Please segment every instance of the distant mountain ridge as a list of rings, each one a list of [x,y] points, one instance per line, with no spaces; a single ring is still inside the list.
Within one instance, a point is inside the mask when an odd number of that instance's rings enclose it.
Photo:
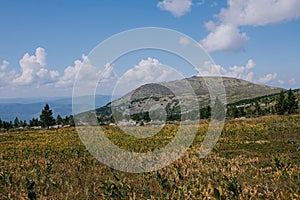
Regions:
[[[53,112],[53,116],[55,117],[59,114],[64,117],[72,114],[72,97],[65,97],[61,98],[57,97],[40,97],[38,98],[12,98],[0,99],[0,119],[7,121],[13,121],[17,116],[21,120],[25,120],[28,122],[33,118],[39,118],[40,113],[46,103],[48,103]],[[111,97],[107,95],[96,95],[95,97],[96,107],[100,107],[108,103],[111,99]],[[87,99],[95,98],[90,96],[83,96],[78,98]]]

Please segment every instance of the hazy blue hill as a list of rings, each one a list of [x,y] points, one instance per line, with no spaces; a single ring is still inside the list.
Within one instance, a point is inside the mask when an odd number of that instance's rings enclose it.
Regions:
[[[59,114],[64,117],[64,116],[72,114],[72,97],[67,98],[51,97],[50,98],[44,97],[39,98],[18,98],[4,99],[0,99],[0,119],[7,121],[13,121],[17,116],[21,120],[26,120],[28,123],[30,119],[39,117],[41,111],[47,102],[53,111],[55,118]],[[101,107],[107,103],[111,100],[111,96],[101,95],[96,95],[95,97],[96,107]],[[88,101],[94,97],[89,96],[77,97],[83,100],[81,102],[90,102]]]

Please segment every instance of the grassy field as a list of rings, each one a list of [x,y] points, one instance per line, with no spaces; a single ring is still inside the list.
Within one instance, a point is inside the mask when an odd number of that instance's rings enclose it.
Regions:
[[[185,156],[167,167],[155,172],[139,174],[124,173],[110,168],[104,165],[91,156],[80,140],[78,135],[74,128],[50,130],[34,130],[13,131],[6,133],[0,133],[0,199],[152,199],[300,199],[300,115],[292,116],[269,116],[259,118],[227,121],[222,134],[212,153],[201,160],[198,154],[208,126],[208,122],[201,123],[198,133],[193,143],[188,150]],[[132,151],[145,152],[164,145],[176,134],[176,124],[165,127],[163,132],[155,136],[156,140],[138,140],[122,135],[116,127],[105,127],[107,136],[117,145]]]

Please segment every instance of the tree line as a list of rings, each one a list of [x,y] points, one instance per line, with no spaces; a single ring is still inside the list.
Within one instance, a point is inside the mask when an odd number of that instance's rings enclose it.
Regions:
[[[28,123],[25,119],[24,121],[20,120],[17,116],[14,120],[15,121],[2,121],[0,117],[0,129],[3,129],[8,130],[13,128],[28,127],[35,127],[50,128],[51,126],[58,125],[64,126],[67,125],[73,126],[75,125],[73,115],[62,117],[58,114],[56,118],[53,117],[53,112],[48,104],[46,104],[42,110],[39,118],[32,118]]]
[[[262,116],[270,114],[284,115],[285,114],[294,114],[299,113],[299,103],[297,97],[292,89],[290,89],[286,92],[282,90],[278,96],[278,93],[275,97],[274,95],[266,96],[262,98],[256,98],[252,100],[248,100],[244,101],[239,104],[233,104],[228,106],[227,111],[227,116],[232,118],[247,117],[255,117]]]
[[[210,119],[212,115],[212,111],[215,119],[223,119],[226,114],[226,118],[254,117],[257,117],[272,114],[282,115],[287,114],[294,114],[299,113],[299,103],[297,97],[292,89],[289,89],[286,93],[283,89],[279,94],[274,94],[266,96],[243,100],[230,104],[226,105],[227,111],[225,114],[225,112],[223,103],[217,98],[213,104],[213,108],[209,105],[205,107],[200,108],[199,112],[192,111],[186,115],[191,119],[198,119],[200,113],[200,119]],[[117,119],[131,119],[137,122],[147,122],[151,121],[151,119],[148,112],[135,113],[128,116],[121,116],[124,115],[120,112],[116,111],[113,114],[109,113],[107,109],[98,110],[98,117],[97,117],[99,124],[115,123],[116,121],[114,117]],[[171,108],[171,102],[166,107],[166,121],[181,121],[180,106],[175,106]],[[159,117],[155,117],[155,119],[159,119]]]

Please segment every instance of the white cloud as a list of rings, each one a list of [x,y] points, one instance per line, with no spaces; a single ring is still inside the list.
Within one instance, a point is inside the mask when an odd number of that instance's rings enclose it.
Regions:
[[[214,31],[216,29],[216,25],[213,21],[209,21],[204,24],[204,25],[206,29],[210,31]]]
[[[176,17],[180,17],[184,15],[189,12],[190,12],[192,5],[193,5],[192,0],[164,0],[160,2],[158,2],[157,7],[163,10],[169,11],[170,12]]]
[[[280,23],[292,20],[300,17],[300,1],[298,0],[228,0],[228,7],[221,9],[220,13],[215,16],[216,22],[209,21],[204,25],[210,32],[201,42],[204,47],[209,51],[238,51],[243,50],[249,38],[246,34],[241,32],[240,27],[243,26],[264,26],[266,25]]]
[[[232,77],[249,81],[253,82],[254,73],[250,71],[251,69],[255,67],[255,64],[253,60],[251,59],[250,59],[245,66],[233,66],[229,67],[229,70],[227,70],[220,65],[215,64],[210,61],[206,61],[202,67],[203,68],[197,68],[201,76],[223,76]]]
[[[110,64],[106,64],[105,68],[102,72],[94,66],[92,64],[86,55],[82,55],[82,60],[76,60],[73,66],[68,66],[64,71],[64,73],[55,84],[56,88],[72,88],[76,80],[77,82],[76,86],[78,91],[82,91],[81,95],[90,95],[96,88],[99,93],[104,94],[111,94],[112,91],[118,79],[118,77],[113,68]]]
[[[27,52],[23,57],[19,62],[19,63],[21,70],[21,74],[18,74],[11,82],[15,85],[29,85],[35,83],[41,84],[45,84],[50,82],[54,82],[56,80],[49,74],[56,74],[59,72],[55,71],[48,71],[46,61],[46,53],[44,49],[39,47],[36,50],[35,55],[29,55]]]
[[[202,40],[201,43],[206,50],[211,52],[212,51],[238,51],[242,50],[249,39],[249,37],[245,34],[247,33],[241,33],[239,29],[234,26],[230,24],[221,24],[220,26],[216,26],[211,23],[207,23],[206,26],[208,29],[212,30],[207,37]]]
[[[57,79],[60,75],[58,71],[51,71],[49,72],[50,74],[51,79]]]
[[[4,60],[3,59],[2,64],[0,67],[1,72],[2,71],[6,69],[10,63],[8,61]]]
[[[179,44],[183,45],[181,46],[186,46],[190,44],[190,39],[185,37],[180,37]]]
[[[232,66],[229,68],[230,70],[226,75],[230,77],[233,77],[246,80],[249,81],[253,81],[254,72],[249,72],[249,70],[255,67],[255,64],[253,60],[251,59],[250,59],[245,66]]]
[[[133,68],[129,70],[118,80],[117,85],[115,89],[115,93],[118,94],[124,94],[139,87],[140,86],[149,83],[165,82],[173,80],[176,80],[184,78],[183,76],[173,69],[162,64],[158,60],[154,58],[149,57],[145,60],[142,60]]]
[[[196,69],[202,77],[203,76],[218,76],[223,75],[227,73],[226,69],[225,69],[220,65],[216,65],[218,64],[213,63],[210,61],[205,61],[202,67],[200,67],[196,68]]]
[[[114,89],[116,85],[118,80],[119,80],[119,76],[116,73],[114,69],[110,63],[108,63],[105,65],[105,69],[102,72],[98,73],[98,84],[97,91],[102,94],[112,94]]]
[[[289,80],[289,84],[291,85],[295,85],[297,82],[295,78],[293,78]]]
[[[273,74],[268,74],[263,77],[259,78],[258,82],[259,81],[261,83],[267,83],[273,80],[277,77],[277,74],[275,73]]]
[[[283,84],[286,82],[282,80],[278,80],[278,83],[282,85]]]
[[[7,72],[5,71],[0,71],[0,88],[4,87],[8,87],[6,86],[10,85],[11,81],[17,76],[17,72],[14,70],[12,70]]]
[[[96,79],[97,77],[97,71],[95,67],[91,65],[90,61],[89,61],[87,56],[83,55],[82,56],[82,60],[83,61],[79,60],[74,61],[74,66],[68,66],[64,71],[64,73],[62,77],[60,77],[56,84],[56,87],[68,87],[73,86],[74,83],[76,79],[81,80],[79,81],[84,81],[88,82]]]
[[[218,16],[223,23],[230,23],[239,26],[251,25],[252,26],[260,26],[269,24],[273,24],[288,21],[300,17],[300,0],[246,0],[248,1],[242,0],[228,0],[228,8],[223,8]]]
[[[115,80],[118,79],[117,73],[116,75],[114,68],[110,65],[112,64],[108,63],[105,65],[105,69],[99,74],[99,82],[101,83],[110,82]]]

